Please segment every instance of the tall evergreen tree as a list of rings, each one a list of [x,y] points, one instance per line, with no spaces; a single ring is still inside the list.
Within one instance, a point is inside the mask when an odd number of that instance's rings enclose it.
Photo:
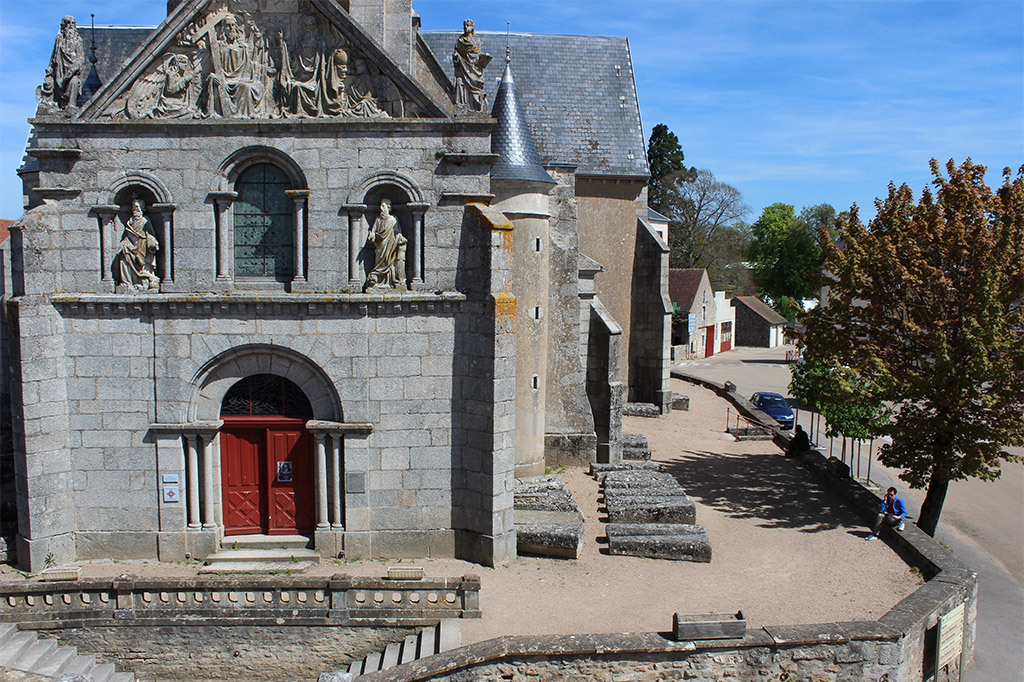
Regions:
[[[668,216],[672,175],[681,171],[685,171],[684,155],[676,135],[670,131],[665,124],[659,124],[653,127],[648,146],[648,159],[651,175],[648,188],[648,205],[656,211]]]

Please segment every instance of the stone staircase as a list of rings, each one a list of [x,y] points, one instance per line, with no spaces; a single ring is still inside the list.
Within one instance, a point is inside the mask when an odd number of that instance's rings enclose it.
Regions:
[[[365,658],[352,662],[347,670],[323,673],[319,677],[318,682],[349,682],[363,675],[384,670],[459,647],[461,643],[461,634],[458,619],[443,619],[436,625],[421,629],[417,635],[409,635],[404,641],[389,644],[383,651],[370,653]]]
[[[78,655],[76,647],[60,646],[56,640],[38,637],[35,631],[22,631],[14,623],[2,623],[0,627],[0,679],[7,679],[6,670],[16,670],[55,680],[89,680],[93,682],[135,682],[135,673],[117,672],[113,664],[99,664],[93,655]]]
[[[200,574],[288,574],[301,571],[319,562],[319,554],[309,547],[311,540],[307,536],[297,535],[268,536],[264,535],[241,535],[226,537],[222,542],[221,550],[209,555],[204,566],[199,569]]]

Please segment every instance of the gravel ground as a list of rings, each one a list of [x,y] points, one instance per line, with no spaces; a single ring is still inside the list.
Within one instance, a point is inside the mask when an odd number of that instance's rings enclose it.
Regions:
[[[862,522],[797,463],[784,458],[771,442],[735,442],[724,433],[728,403],[708,390],[673,379],[673,389],[691,397],[689,410],[654,419],[624,417],[623,431],[646,434],[655,459],[676,476],[697,507],[697,523],[705,527],[713,547],[713,562],[705,564],[608,555],[604,541],[604,514],[598,508],[598,485],[583,469],[570,469],[563,474],[585,518],[585,545],[578,560],[521,557],[508,566],[493,569],[451,559],[343,562],[329,559],[303,573],[309,575],[384,575],[386,564],[423,565],[430,577],[480,574],[482,619],[462,621],[464,644],[507,634],[556,634],[669,631],[673,613],[745,612],[750,627],[877,618],[920,585],[920,579],[883,542],[864,542],[867,531]],[[83,563],[83,577],[106,577],[126,573],[142,576],[194,575],[196,564],[124,561]],[[0,571],[4,579],[16,579],[20,574],[6,565]]]

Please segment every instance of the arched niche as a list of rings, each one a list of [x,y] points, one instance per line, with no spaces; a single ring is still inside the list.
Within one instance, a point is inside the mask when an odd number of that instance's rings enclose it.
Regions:
[[[386,198],[391,201],[393,214],[397,219],[403,235],[408,241],[406,252],[406,279],[411,289],[424,282],[424,215],[429,206],[420,187],[410,177],[395,171],[378,171],[367,176],[349,193],[348,202],[341,210],[349,216],[349,280],[352,285],[362,285],[374,262],[373,248],[365,243],[370,228],[379,215],[381,198]]]
[[[98,219],[101,255],[101,281],[113,284],[112,266],[124,226],[131,215],[132,200],[139,199],[144,202],[144,214],[148,220],[151,231],[160,244],[156,256],[156,273],[161,281],[161,291],[173,290],[174,280],[174,214],[176,206],[170,193],[160,180],[152,174],[141,171],[130,171],[119,178],[109,186],[107,204],[94,206],[91,213]]]

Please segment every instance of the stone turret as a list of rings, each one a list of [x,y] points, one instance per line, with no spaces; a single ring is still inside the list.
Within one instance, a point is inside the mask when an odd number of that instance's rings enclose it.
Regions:
[[[513,224],[512,290],[517,300],[516,327],[516,477],[544,474],[545,467],[544,448],[547,368],[549,261],[549,192],[556,183],[542,165],[520,104],[512,74],[510,58],[506,58],[505,70],[496,95],[492,115],[498,121],[491,142],[491,150],[499,156],[491,171],[491,188],[495,196],[494,204]]]

